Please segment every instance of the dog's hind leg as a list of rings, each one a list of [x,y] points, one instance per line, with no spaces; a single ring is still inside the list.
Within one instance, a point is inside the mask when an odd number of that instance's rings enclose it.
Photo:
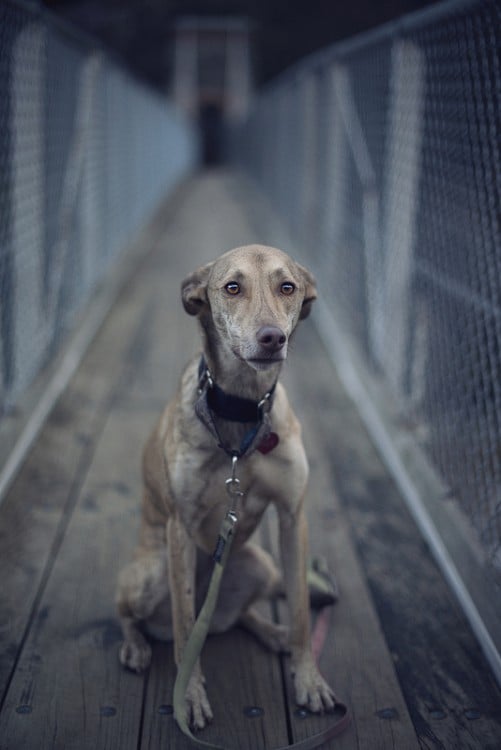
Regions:
[[[266,647],[275,652],[286,651],[288,638],[288,629],[264,618],[252,605],[259,599],[271,598],[281,595],[283,589],[281,576],[271,556],[260,547],[252,543],[248,543],[231,554],[222,580],[218,603],[211,625],[210,632],[215,633],[225,632],[236,624],[240,624],[255,635]]]
[[[256,608],[251,606],[240,617],[239,622],[244,628],[250,632],[268,649],[276,653],[285,653],[289,651],[289,630],[286,626],[277,624],[262,616]]]

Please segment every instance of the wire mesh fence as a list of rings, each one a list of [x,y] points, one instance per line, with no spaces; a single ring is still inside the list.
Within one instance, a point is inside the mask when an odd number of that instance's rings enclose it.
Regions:
[[[171,186],[193,165],[195,157],[195,140],[189,128],[163,97],[147,89],[104,55],[95,45],[64,28],[48,16],[20,3],[3,2],[0,8],[0,418],[61,344],[62,339],[95,288]]]
[[[250,119],[232,136],[231,155],[258,181],[285,218],[292,235],[316,271],[324,297],[336,320],[358,349],[368,371],[387,385],[405,418],[419,427],[426,451],[451,488],[478,533],[492,561],[501,569],[501,153],[501,5],[494,0],[474,2],[450,2],[401,20],[374,33],[324,51],[285,74],[257,99]]]

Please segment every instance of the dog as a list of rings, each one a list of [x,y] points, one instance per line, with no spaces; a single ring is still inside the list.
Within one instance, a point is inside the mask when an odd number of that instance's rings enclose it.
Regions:
[[[148,667],[152,652],[144,633],[174,642],[174,659],[178,666],[208,584],[218,532],[229,503],[224,483],[228,480],[236,494],[238,523],[210,631],[219,634],[238,624],[246,627],[272,652],[289,651],[297,703],[316,713],[335,708],[334,693],[319,672],[311,652],[307,579],[307,523],[303,509],[309,468],[302,442],[300,425],[277,378],[286,358],[289,341],[299,321],[307,317],[317,295],[313,276],[281,250],[256,244],[233,249],[189,275],[182,284],[182,302],[187,313],[197,317],[202,331],[203,353],[189,364],[182,376],[177,394],[166,408],[146,446],[143,457],[144,484],[140,538],[134,561],[120,573],[117,604],[124,640],[119,653],[121,664],[139,673]],[[213,718],[200,665],[196,665],[186,691],[186,717],[193,729],[200,730]],[[283,578],[269,553],[249,540],[270,502],[276,506]],[[286,594],[290,616],[290,628],[266,620],[253,605],[258,599]],[[238,479],[227,480],[236,464]]]

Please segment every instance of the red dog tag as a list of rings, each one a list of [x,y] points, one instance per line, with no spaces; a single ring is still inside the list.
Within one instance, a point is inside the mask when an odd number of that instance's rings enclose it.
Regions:
[[[257,447],[257,450],[261,452],[263,455],[268,453],[274,449],[279,443],[279,438],[278,434],[274,432],[270,432],[260,443]]]

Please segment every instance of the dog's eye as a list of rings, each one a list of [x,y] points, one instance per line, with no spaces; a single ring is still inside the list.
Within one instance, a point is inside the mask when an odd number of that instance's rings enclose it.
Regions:
[[[225,289],[229,294],[234,296],[240,293],[240,285],[236,282],[228,282],[230,283],[226,284]]]
[[[296,287],[293,283],[289,282],[283,282],[280,289],[282,294],[289,296],[294,292]]]

